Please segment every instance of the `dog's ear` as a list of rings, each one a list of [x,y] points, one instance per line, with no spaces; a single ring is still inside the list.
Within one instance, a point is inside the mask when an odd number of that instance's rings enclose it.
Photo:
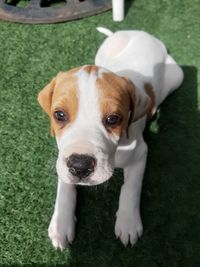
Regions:
[[[53,78],[49,84],[48,84],[39,92],[38,97],[38,101],[43,110],[50,116],[51,106],[53,93],[55,85],[56,78]],[[51,126],[51,136],[54,136],[54,131],[52,125]]]
[[[38,97],[38,101],[43,110],[49,115],[50,115],[52,99],[54,89],[55,85],[55,82],[56,78],[53,78],[49,84],[48,84],[39,92]]]
[[[149,115],[148,114],[151,108],[152,104],[151,98],[149,96],[145,91],[146,90],[139,90],[133,83],[133,82],[126,78],[125,78],[127,82],[127,88],[130,98],[130,114],[129,118],[128,125],[144,116],[145,114]]]

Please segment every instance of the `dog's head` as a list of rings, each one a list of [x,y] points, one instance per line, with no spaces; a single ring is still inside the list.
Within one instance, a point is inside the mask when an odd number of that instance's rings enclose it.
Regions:
[[[114,159],[117,146],[121,136],[126,132],[130,123],[142,117],[147,112],[149,104],[149,98],[143,91],[139,91],[130,80],[116,75],[109,71],[97,66],[84,66],[69,71],[60,73],[38,94],[38,100],[45,112],[49,115],[51,122],[51,131],[56,137],[59,153],[57,161],[57,169],[58,175],[64,182],[73,184],[92,185],[100,184],[109,179],[112,175],[114,167]]]

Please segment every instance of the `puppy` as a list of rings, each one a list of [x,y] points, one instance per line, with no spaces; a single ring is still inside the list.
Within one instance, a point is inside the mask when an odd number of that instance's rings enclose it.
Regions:
[[[51,132],[56,138],[59,152],[56,166],[58,177],[58,183],[55,207],[48,231],[54,247],[62,249],[69,243],[73,242],[75,230],[76,185],[98,185],[108,180],[112,176],[114,167],[123,168],[124,172],[124,183],[121,189],[119,201],[119,207],[116,215],[115,234],[125,246],[129,243],[133,246],[142,234],[143,230],[140,214],[140,196],[147,155],[147,146],[143,138],[143,132],[146,122],[155,112],[157,108],[168,95],[182,84],[183,76],[182,70],[168,53],[163,43],[149,34],[142,31],[119,31],[115,33],[103,28],[98,28],[99,31],[104,33],[108,36],[97,52],[94,65],[88,65],[76,68],[66,72],[61,72],[39,93],[38,98],[39,103],[45,112],[49,115],[51,123]]]

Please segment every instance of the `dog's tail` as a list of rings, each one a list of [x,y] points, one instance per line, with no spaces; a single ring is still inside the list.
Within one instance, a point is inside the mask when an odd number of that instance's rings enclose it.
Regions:
[[[97,27],[96,29],[100,32],[104,34],[109,37],[113,35],[114,33],[108,29],[103,27]]]

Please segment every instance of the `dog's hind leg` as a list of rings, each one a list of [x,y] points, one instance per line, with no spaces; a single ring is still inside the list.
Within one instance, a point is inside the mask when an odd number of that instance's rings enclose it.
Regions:
[[[181,68],[170,55],[168,55],[165,62],[164,81],[163,79],[164,86],[163,91],[168,95],[171,93],[180,86],[183,80],[184,74],[183,76],[183,72]]]
[[[165,90],[170,93],[176,89],[180,86],[183,80],[183,72],[181,68],[170,55],[168,55],[165,62],[166,66],[165,64],[164,82],[164,90]]]
[[[154,71],[154,75],[158,78],[154,85],[158,88],[159,92],[157,92],[157,106],[159,106],[165,99],[165,98],[180,86],[182,82],[184,77],[183,72],[181,68],[170,55],[167,55],[165,62],[160,64],[160,63],[155,66]]]

